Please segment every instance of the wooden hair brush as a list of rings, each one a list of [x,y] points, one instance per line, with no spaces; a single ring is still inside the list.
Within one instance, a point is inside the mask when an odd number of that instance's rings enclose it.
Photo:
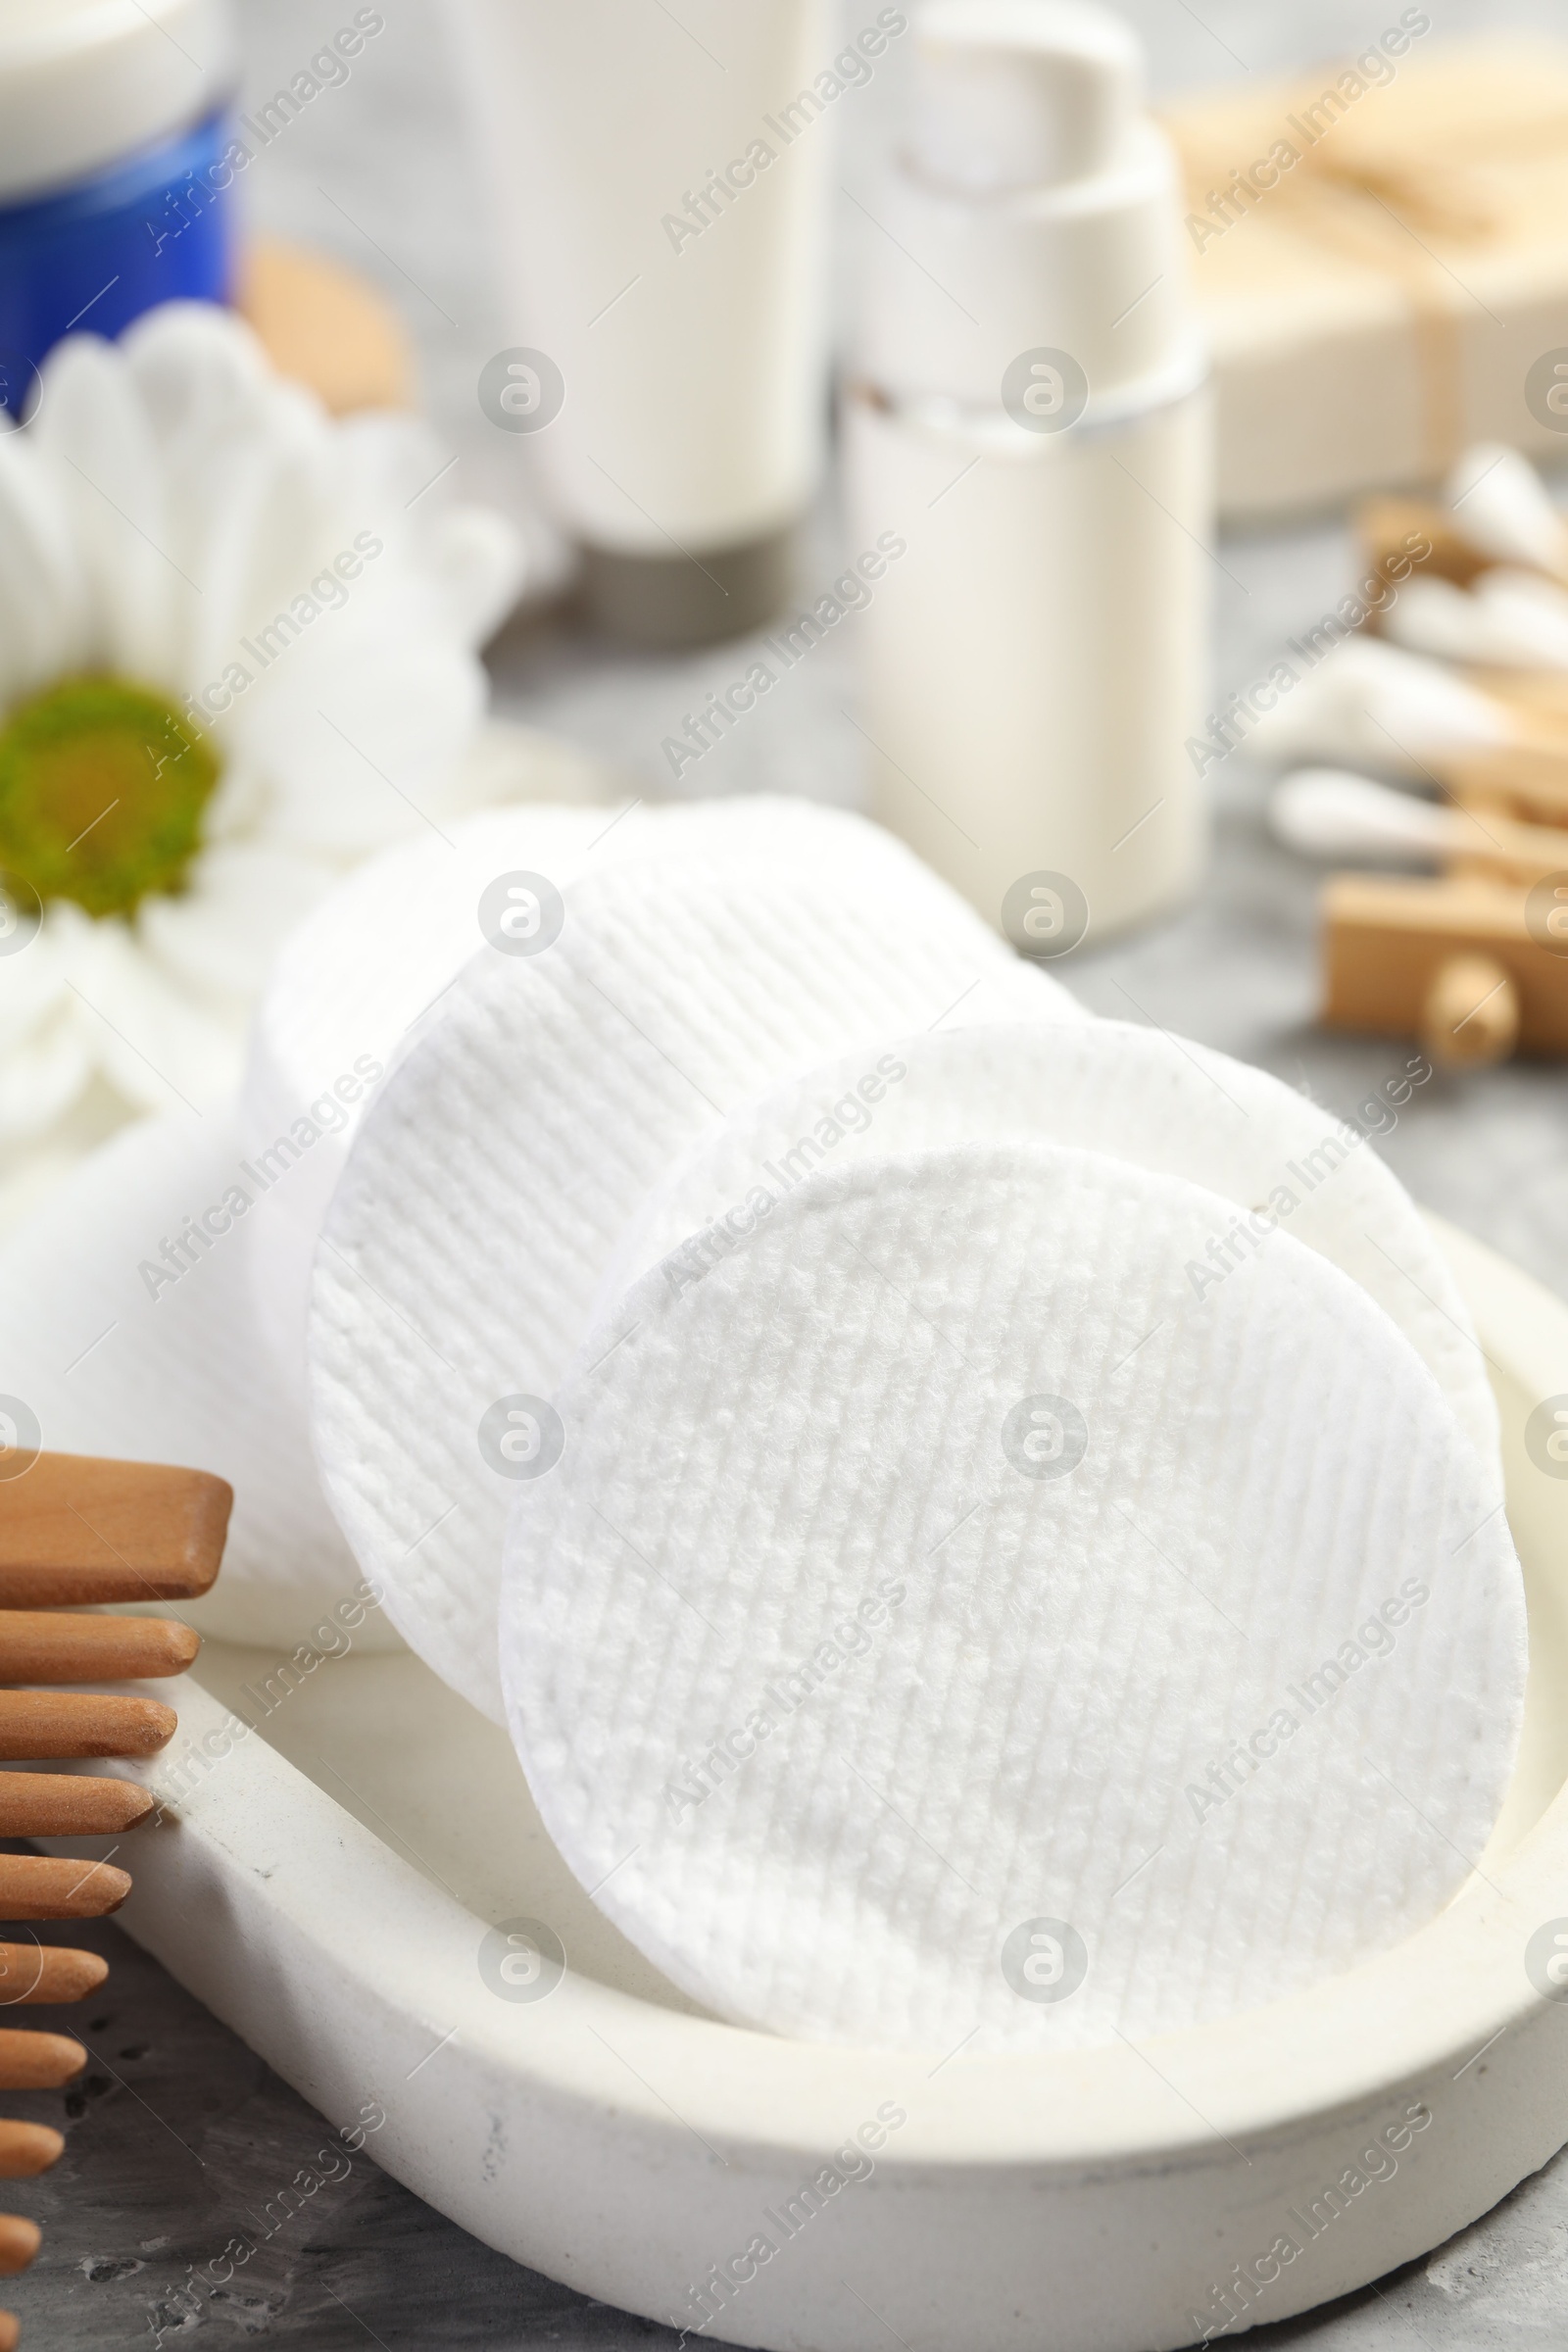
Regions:
[[[161,1750],[177,1727],[174,1711],[149,1698],[62,1690],[52,1686],[168,1676],[188,1668],[200,1647],[197,1635],[179,1620],[79,1614],[113,1602],[190,1598],[209,1589],[220,1566],[233,1494],[224,1482],[200,1471],[0,1449],[0,1766],[66,1759],[139,1757]],[[0,1769],[0,1838],[103,1836],[131,1830],[154,1808],[141,1786],[120,1778]],[[131,1878],[112,1861],[0,1854],[0,1921],[98,1918],[117,1909],[130,1890]],[[78,2001],[103,1984],[108,1965],[94,1953],[31,1942],[0,1942],[0,2006]],[[67,2035],[0,2029],[0,2089],[56,2087],[86,2064],[86,2050]],[[41,2126],[0,2119],[0,2180],[33,2176],[53,2165],[65,2147],[61,2133]],[[0,2276],[14,2276],[33,2259],[40,2237],[33,2222],[0,2214]],[[20,2335],[15,2316],[0,2312],[0,2352],[11,2352]]]

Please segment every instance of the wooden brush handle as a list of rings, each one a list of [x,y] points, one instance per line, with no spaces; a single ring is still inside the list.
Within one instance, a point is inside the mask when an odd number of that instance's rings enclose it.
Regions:
[[[166,1745],[178,1724],[174,1711],[160,1702],[142,1698],[67,1693],[0,1690],[0,1760],[27,1760],[56,1757],[141,1756],[154,1753]]]
[[[98,1988],[108,1976],[108,1963],[95,1953],[48,1944],[0,1942],[0,2009],[24,2005],[57,2005],[79,2000]]]
[[[200,1638],[176,1620],[104,1616],[48,1614],[17,1609],[0,1610],[0,1684],[75,1683],[124,1680],[172,1675],[186,1670],[200,1649]]]
[[[105,1862],[96,1862],[83,1858],[0,1854],[0,1918],[17,1921],[99,1917],[118,1909],[129,1892],[132,1883],[127,1873]]]
[[[32,2177],[50,2168],[64,2151],[64,2138],[58,2132],[46,2127],[10,2120],[0,2121],[0,2178],[12,2179]]]
[[[200,1471],[41,1452],[24,1472],[0,1484],[0,1606],[36,1608],[97,1602],[190,1597],[207,1592],[219,1570],[233,1494],[226,1482]]]
[[[18,2216],[0,2214],[0,2276],[11,2277],[24,2270],[35,2257],[40,2241],[40,2232],[36,2224]]]
[[[87,2051],[72,2037],[50,2033],[0,2029],[0,2089],[30,2089],[59,2087],[81,2072],[87,2061]]]
[[[155,1800],[150,1791],[133,1782],[114,1778],[0,1772],[0,1838],[95,1836],[121,1833],[136,1825],[153,1809]]]
[[[106,1683],[177,1674],[189,1666],[200,1648],[196,1634],[174,1621],[40,1613],[122,1601],[192,1597],[209,1590],[220,1562],[233,1497],[226,1483],[202,1472],[40,1453],[8,1459],[0,1490],[0,1686]],[[150,1699],[0,1687],[0,1761],[155,1753],[177,1727],[173,1710]],[[129,1829],[152,1809],[149,1792],[120,1779],[0,1772],[0,1837],[99,1835]],[[0,1855],[0,1917],[18,1920],[101,1916],[117,1909],[130,1890],[130,1878],[111,1864],[30,1855]],[[108,1965],[94,1953],[0,1942],[0,2009],[82,1998],[105,1980]],[[69,2035],[0,2027],[0,2089],[57,2088],[82,2071],[88,2052]],[[0,2123],[0,2178],[33,2177],[59,2161],[65,2139],[47,2127],[6,2120]],[[37,2227],[22,2217],[0,2214],[0,2276],[14,2276],[32,2262],[40,2243]],[[15,2315],[0,2310],[0,2352],[15,2352],[21,2330]]]

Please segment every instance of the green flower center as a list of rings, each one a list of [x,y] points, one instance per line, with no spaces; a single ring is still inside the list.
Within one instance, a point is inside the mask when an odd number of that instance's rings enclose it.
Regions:
[[[61,680],[14,709],[0,731],[0,866],[27,879],[42,900],[70,899],[95,917],[131,912],[149,894],[177,892],[200,843],[202,813],[219,778],[220,764],[203,731],[155,692],[111,676],[80,676]]]

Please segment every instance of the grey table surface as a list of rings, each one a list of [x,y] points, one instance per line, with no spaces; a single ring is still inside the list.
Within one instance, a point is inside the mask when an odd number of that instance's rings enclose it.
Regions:
[[[45,2249],[33,2270],[5,2289],[33,2345],[67,2352],[189,2339],[432,2352],[444,2347],[675,2345],[668,2330],[589,2302],[488,2250],[379,2172],[367,2154],[264,2246],[227,2293],[191,2296],[186,2270],[238,2231],[323,2143],[321,2119],[127,1937],[110,1924],[57,1938],[96,1944],[113,1962],[110,1983],[83,2010],[28,2017],[82,2035],[93,2053],[85,2079],[66,2092],[8,2097],[8,2108],[63,2128],[68,2152],[51,2176],[8,2189],[6,2202],[45,2224]],[[515,502],[515,443],[485,424],[473,393],[480,365],[515,340],[490,279],[483,205],[435,0],[380,0],[387,24],[343,87],[325,91],[248,173],[247,198],[259,221],[335,252],[379,281],[402,311],[420,350],[425,394],[464,494]],[[1098,1011],[1157,1020],[1267,1067],[1336,1110],[1348,1110],[1404,1056],[1396,1044],[1332,1040],[1316,1028],[1313,879],[1268,841],[1261,822],[1261,781],[1235,759],[1218,771],[1218,850],[1207,887],[1182,915],[1125,944],[1074,959],[1070,979]],[[1568,2346],[1568,2155],[1443,2249],[1328,2309],[1254,2331],[1257,2347],[1310,2342],[1314,2352]],[[1389,1159],[1415,1195],[1568,1297],[1568,1084],[1558,1068],[1519,1066],[1425,1085],[1384,1144]],[[678,713],[736,670],[739,647],[675,660],[632,659],[581,640],[548,617],[512,628],[492,652],[498,710],[592,748],[624,772],[628,795],[662,793],[659,742]],[[860,742],[843,711],[855,695],[853,620],[805,662],[704,766],[703,790],[788,789],[854,806],[860,790]],[[1395,11],[1326,0],[1307,14],[1258,0],[1138,0],[1131,8],[1161,88],[1293,68],[1373,38]],[[1343,525],[1328,521],[1285,533],[1225,541],[1215,570],[1217,690],[1263,674],[1281,645],[1345,588],[1352,560]],[[353,13],[344,0],[244,0],[249,93],[265,98]],[[845,183],[868,170],[897,91],[891,75],[857,97],[861,117],[845,124]],[[1505,21],[1568,32],[1564,8],[1444,3],[1443,32]],[[817,555],[829,564],[838,542],[831,507],[823,508]]]

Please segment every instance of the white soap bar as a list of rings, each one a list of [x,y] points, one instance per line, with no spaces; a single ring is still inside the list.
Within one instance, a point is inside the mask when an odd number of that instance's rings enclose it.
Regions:
[[[140,1122],[80,1162],[0,1250],[0,1413],[51,1451],[111,1455],[209,1470],[232,1483],[235,1498],[221,1572],[210,1594],[179,1609],[204,1635],[268,1647],[280,1662],[302,1645],[342,1650],[346,1636],[315,1638],[324,1623],[352,1624],[355,1647],[401,1647],[377,1606],[366,1608],[360,1570],[320,1494],[300,1398],[284,1393],[255,1327],[243,1255],[243,1232],[259,1196],[229,1117],[213,1110],[200,1119],[182,1112]]]
[[[560,1459],[514,1489],[501,1623],[513,1735],[547,1829],[595,1901],[684,1991],[730,2019],[811,2039],[932,2051],[1085,2046],[1175,2030],[1276,1999],[1396,1943],[1447,1902],[1483,1849],[1511,1773],[1526,1676],[1522,1578],[1505,1527],[1431,1376],[1378,1306],[1327,1260],[1283,1234],[1199,1301],[1184,1275],[1228,1208],[1196,1186],[1074,1149],[1010,1146],[866,1161],[809,1176],[740,1250],[677,1291],[655,1269],[590,1339],[559,1394]]]
[[[1066,993],[1017,957],[958,898],[907,857],[874,865],[844,859],[813,874],[802,858],[685,858],[608,870],[569,884],[522,954],[484,949],[446,992],[439,1020],[409,1050],[368,1113],[329,1209],[317,1261],[311,1330],[313,1432],[327,1493],[364,1569],[385,1585],[389,1613],[428,1665],[499,1721],[495,1615],[504,1522],[532,1399],[546,1398],[581,1337],[610,1249],[638,1200],[673,1160],[756,1094],[851,1048],[874,1070],[884,1038],[919,1025],[1084,1016]]]
[[[624,809],[532,803],[493,809],[400,844],[356,870],[301,924],[280,954],[254,1021],[239,1110],[245,1152],[268,1177],[287,1177],[270,1192],[246,1233],[257,1315],[288,1382],[302,1385],[310,1270],[325,1211],[367,1098],[415,1026],[484,940],[483,923],[508,912],[503,878],[534,873],[560,890],[576,876],[672,854],[758,856],[819,870],[864,870],[868,889],[898,888],[900,879],[922,869],[901,843],[860,817],[797,799],[758,796]],[[1060,990],[1064,1015],[1079,1007]],[[487,891],[503,901],[486,915]]]
[[[1228,1206],[1185,1271],[1194,1299],[1216,1288],[1282,1232],[1319,1251],[1355,1279],[1402,1329],[1443,1388],[1481,1462],[1501,1477],[1497,1413],[1479,1342],[1461,1293],[1419,1211],[1364,1136],[1262,1071],[1162,1031],[1102,1019],[1077,1028],[1036,1026],[906,1039],[891,1049],[899,1075],[864,1088],[855,1058],[790,1083],[769,1101],[740,1113],[651,1195],[620,1241],[602,1285],[596,1311],[607,1314],[637,1274],[666,1256],[672,1284],[695,1275],[717,1254],[743,1247],[758,1224],[814,1166],[960,1143],[1054,1142],[1093,1150],[1204,1186]]]

